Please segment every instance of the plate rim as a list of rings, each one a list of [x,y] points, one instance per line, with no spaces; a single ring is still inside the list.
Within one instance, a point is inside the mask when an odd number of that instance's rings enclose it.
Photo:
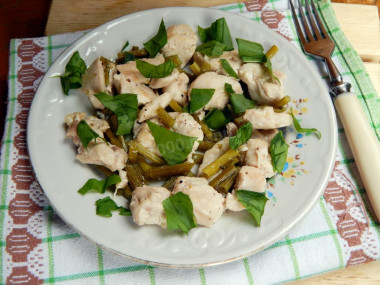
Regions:
[[[49,191],[46,192],[38,178],[38,174],[35,170],[36,159],[33,159],[34,155],[32,151],[33,147],[32,139],[30,134],[31,128],[31,118],[34,113],[36,98],[43,88],[44,82],[48,79],[46,75],[58,62],[63,60],[74,52],[77,47],[83,45],[93,34],[94,36],[113,25],[118,25],[125,21],[138,16],[143,16],[152,12],[157,13],[161,11],[184,10],[200,10],[209,12],[211,11],[223,15],[236,16],[253,25],[260,25],[265,29],[271,33],[276,33],[272,30],[263,24],[254,21],[241,15],[214,8],[187,6],[176,6],[174,7],[166,7],[154,8],[135,12],[118,17],[101,25],[89,30],[89,32],[81,36],[71,44],[59,55],[55,59],[47,70],[40,83],[37,89],[28,113],[28,120],[26,132],[26,137],[28,152],[34,175],[36,181],[44,193],[48,200],[50,205],[59,216],[68,226],[87,240],[99,247],[124,258],[143,264],[162,267],[163,268],[195,268],[215,266],[232,262],[255,254],[282,239],[287,233],[304,219],[320,198],[324,190],[327,185],[334,168],[335,159],[337,151],[337,121],[332,102],[332,117],[333,121],[332,132],[331,131],[333,143],[331,154],[325,180],[323,184],[313,199],[297,218],[273,238],[260,247],[235,257],[212,262],[192,264],[178,264],[164,263],[138,258],[113,249],[97,242],[71,223],[56,207],[51,201]],[[318,75],[316,70],[312,67],[309,61],[304,55],[304,62],[307,62],[313,74]],[[302,54],[304,54],[294,46],[293,49]],[[323,81],[319,79],[319,85]]]

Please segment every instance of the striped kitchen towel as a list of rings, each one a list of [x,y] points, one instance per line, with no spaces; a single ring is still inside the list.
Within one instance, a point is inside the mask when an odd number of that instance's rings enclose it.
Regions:
[[[1,266],[0,284],[40,284],[44,283],[87,284],[264,284],[281,283],[305,278],[317,274],[379,259],[380,249],[380,228],[371,209],[343,130],[339,127],[338,151],[333,172],[324,194],[306,218],[300,223],[283,239],[255,255],[233,262],[212,267],[183,269],[168,269],[139,264],[111,253],[86,240],[68,226],[57,216],[33,175],[26,144],[26,132],[29,109],[37,88],[44,74],[57,56],[85,32],[79,32],[38,38],[15,39],[10,42],[10,57],[8,107],[5,129],[1,149],[0,182],[2,186],[0,206]],[[329,1],[323,0],[318,3],[324,23],[337,46],[333,56],[346,81],[351,82],[365,112],[376,133],[380,138],[380,102],[360,59],[340,29]],[[287,0],[256,0],[243,3],[224,5],[216,8],[244,16],[267,26],[281,35],[300,48]],[[294,169],[283,175],[290,177],[298,175]],[[322,64],[309,58],[318,68]],[[327,89],[327,74],[321,76],[325,80]]]

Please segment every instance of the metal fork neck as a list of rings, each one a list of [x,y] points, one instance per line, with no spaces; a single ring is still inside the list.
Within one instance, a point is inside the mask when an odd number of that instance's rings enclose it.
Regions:
[[[334,98],[340,94],[350,92],[351,86],[351,85],[352,84],[343,82],[343,79],[337,68],[331,58],[327,57],[329,58],[325,58],[325,62],[327,66],[329,74],[330,82],[332,87],[330,88],[329,92],[332,98]]]
[[[351,85],[352,84],[341,81],[340,82],[336,82],[330,89],[329,91],[330,95],[334,100],[335,98],[335,97],[343,93],[345,93],[350,92],[351,86]]]

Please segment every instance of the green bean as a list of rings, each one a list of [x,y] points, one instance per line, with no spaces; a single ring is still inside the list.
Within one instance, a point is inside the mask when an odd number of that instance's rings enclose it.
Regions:
[[[214,142],[208,141],[201,141],[197,149],[199,151],[203,151],[203,152],[208,150],[212,148],[215,144]]]
[[[173,111],[178,112],[182,112],[182,108],[181,107],[176,101],[172,99],[169,104],[170,108],[172,108]]]
[[[193,159],[195,163],[200,164],[201,164],[203,160],[204,154],[197,153],[193,153],[192,155],[192,159]]]
[[[132,146],[135,147],[138,153],[149,160],[154,164],[158,165],[162,165],[166,164],[165,160],[156,154],[152,152],[145,147],[143,145],[136,141],[132,141],[128,143]]]
[[[174,125],[175,121],[165,110],[165,109],[160,106],[159,108],[158,106],[157,113],[158,117],[160,118],[165,127],[170,128]]]
[[[202,172],[203,172],[202,175],[206,177],[208,179],[214,175],[230,160],[234,158],[239,156],[239,151],[231,149],[229,149],[229,150],[219,157],[213,162],[209,165],[204,168]]]
[[[125,168],[126,170],[129,183],[131,186],[133,190],[140,186],[147,185],[149,184],[147,180],[144,176],[140,167],[137,163],[133,163],[135,164],[126,164]]]
[[[184,175],[188,173],[192,168],[194,165],[194,163],[184,162],[184,163],[173,165],[167,165],[156,167],[152,167],[149,171],[149,178],[154,179],[160,179],[171,176],[176,175]]]

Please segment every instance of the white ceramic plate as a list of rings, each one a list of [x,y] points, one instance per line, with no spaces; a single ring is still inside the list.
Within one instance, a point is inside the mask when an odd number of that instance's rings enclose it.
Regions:
[[[337,135],[335,114],[328,94],[319,76],[303,54],[294,47],[285,39],[262,25],[243,17],[213,9],[176,7],[150,10],[136,13],[114,20],[93,30],[74,43],[53,64],[42,81],[35,96],[30,112],[28,124],[28,146],[33,167],[38,180],[55,210],[65,222],[82,235],[99,245],[114,252],[133,259],[138,262],[169,267],[194,267],[218,264],[238,259],[255,253],[269,246],[280,239],[298,222],[303,218],[321,196],[332,170],[336,145]],[[314,135],[303,137],[298,143],[304,147],[296,147],[297,142],[292,142],[289,151],[289,157],[295,158],[294,163],[290,163],[288,176],[295,174],[288,179],[280,175],[274,180],[275,184],[268,189],[274,195],[268,203],[260,227],[256,227],[247,212],[233,213],[224,213],[221,219],[211,228],[202,227],[191,230],[188,236],[180,233],[164,230],[157,226],[146,226],[142,227],[135,225],[130,217],[125,217],[114,214],[112,218],[103,218],[95,214],[95,201],[105,196],[98,194],[79,195],[77,191],[88,179],[99,176],[91,168],[76,161],[74,148],[71,141],[65,138],[64,118],[66,114],[76,111],[92,112],[86,96],[75,91],[69,96],[64,96],[58,79],[50,77],[55,74],[63,74],[65,66],[74,51],[78,50],[88,66],[96,57],[103,56],[113,59],[127,40],[133,45],[140,45],[151,38],[157,31],[161,18],[163,18],[167,27],[174,24],[185,23],[196,29],[198,25],[206,28],[219,17],[225,17],[233,38],[241,38],[262,43],[266,50],[276,43],[280,50],[273,60],[273,67],[283,71],[288,75],[284,85],[287,94],[298,100],[307,99],[301,105],[309,110],[302,117],[302,125],[320,129],[323,138],[319,141]]]

